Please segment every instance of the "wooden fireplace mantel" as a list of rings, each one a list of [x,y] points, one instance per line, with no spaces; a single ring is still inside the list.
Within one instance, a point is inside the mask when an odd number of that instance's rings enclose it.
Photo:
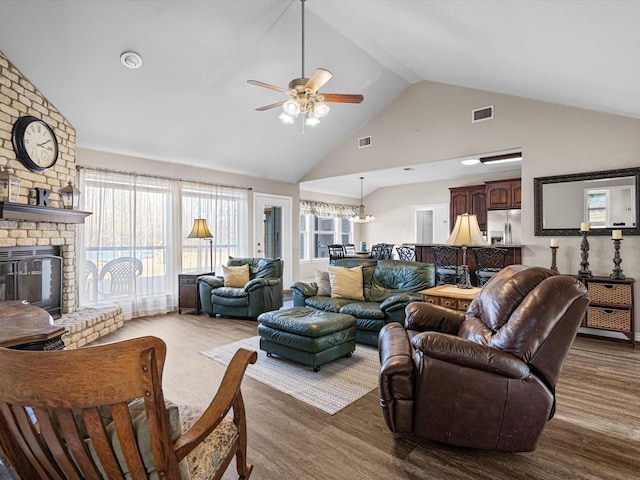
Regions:
[[[84,223],[85,219],[91,212],[68,209],[49,207],[36,206],[9,202],[0,202],[0,219],[11,220],[16,220],[40,222],[78,224]]]

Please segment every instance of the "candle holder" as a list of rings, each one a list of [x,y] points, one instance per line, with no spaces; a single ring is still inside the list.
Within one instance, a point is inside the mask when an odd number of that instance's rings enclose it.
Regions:
[[[620,243],[623,239],[613,239],[614,245],[614,256],[613,260],[614,264],[614,268],[610,276],[611,279],[622,280],[626,277],[622,274],[622,270],[620,267],[621,261],[620,252],[619,254],[620,247]]]
[[[556,263],[556,258],[558,247],[556,246],[551,246],[551,256],[552,260],[550,269],[553,271],[558,272],[558,269]]]
[[[578,277],[592,277],[592,273],[589,269],[588,255],[589,249],[589,244],[587,238],[587,231],[582,231],[581,254],[581,268],[578,273]]]

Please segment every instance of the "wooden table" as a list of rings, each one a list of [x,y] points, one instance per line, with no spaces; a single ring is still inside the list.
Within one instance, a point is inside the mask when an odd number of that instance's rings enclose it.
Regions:
[[[199,296],[199,291],[197,283],[197,277],[204,275],[215,275],[215,272],[185,272],[178,275],[179,283],[179,301],[178,310],[180,315],[183,309],[194,309],[196,314],[199,314],[201,308]]]
[[[438,286],[420,291],[423,297],[424,302],[442,306],[455,310],[466,311],[469,305],[478,294],[482,288],[474,287],[470,289],[463,289],[456,286],[447,284]]]
[[[61,337],[67,330],[63,327],[53,325],[53,320],[51,316],[46,310],[22,301],[1,301],[0,306],[0,347],[7,347],[26,350],[60,350],[65,347]]]

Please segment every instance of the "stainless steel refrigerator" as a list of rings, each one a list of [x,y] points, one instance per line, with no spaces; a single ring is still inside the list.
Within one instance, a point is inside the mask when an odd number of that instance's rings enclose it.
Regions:
[[[487,243],[497,245],[517,245],[521,244],[521,209],[512,209],[510,210],[491,210],[487,212]]]

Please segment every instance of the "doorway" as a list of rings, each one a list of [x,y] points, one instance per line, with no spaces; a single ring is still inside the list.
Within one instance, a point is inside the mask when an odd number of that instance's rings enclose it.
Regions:
[[[444,243],[447,239],[449,235],[449,204],[434,204],[432,205],[424,205],[415,207],[414,211],[415,237],[416,244],[433,244]]]
[[[257,258],[280,258],[284,261],[283,280],[283,287],[288,288],[292,281],[291,261],[292,257],[291,247],[292,223],[292,198],[290,197],[258,193],[254,193],[254,242],[253,255]]]

